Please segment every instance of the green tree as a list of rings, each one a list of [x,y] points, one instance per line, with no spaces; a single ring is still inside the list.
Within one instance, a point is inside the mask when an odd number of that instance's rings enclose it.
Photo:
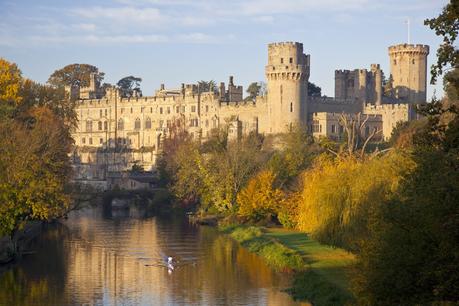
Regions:
[[[98,68],[92,65],[86,64],[71,64],[64,67],[53,72],[49,78],[47,82],[51,85],[56,87],[73,86],[88,87],[90,83],[90,77],[91,73],[96,73],[96,78],[99,83],[102,83],[105,74],[102,72],[100,72]]]
[[[248,93],[248,97],[247,95],[246,100],[255,101],[256,97],[260,94],[261,86],[259,83],[255,82],[252,82],[248,87],[246,91]]]
[[[198,82],[199,93],[200,92],[207,92],[211,91],[212,92],[216,90],[216,84],[214,80],[206,81],[202,80]]]
[[[127,76],[118,81],[117,86],[118,86],[120,90],[121,96],[125,98],[129,98],[135,96],[141,96],[140,84],[142,80],[140,77],[128,76]]]
[[[443,44],[437,49],[437,62],[431,68],[431,83],[434,84],[439,76],[443,74],[445,68],[451,68],[455,69],[459,68],[459,52],[454,43],[458,35],[459,27],[459,2],[455,0],[451,0],[443,9],[442,13],[438,17],[424,20],[424,24],[428,26],[435,31],[436,35],[443,37]],[[459,82],[456,78],[456,89]]]
[[[308,82],[308,96],[313,97],[321,97],[321,88],[313,83],[312,82]]]

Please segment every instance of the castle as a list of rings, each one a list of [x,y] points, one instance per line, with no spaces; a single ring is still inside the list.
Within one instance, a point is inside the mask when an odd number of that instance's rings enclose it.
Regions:
[[[388,139],[397,122],[415,119],[414,104],[426,103],[427,56],[430,48],[425,45],[402,44],[389,47],[390,79],[383,85],[383,73],[378,64],[372,64],[370,69],[335,70],[335,97],[308,97],[308,83],[310,72],[310,56],[303,53],[303,44],[296,42],[282,42],[268,44],[268,60],[265,70],[267,82],[267,94],[248,101],[243,99],[243,87],[235,85],[233,77],[229,78],[228,86],[223,82],[217,87],[205,91],[195,84],[182,85],[180,89],[168,89],[162,84],[153,96],[122,98],[117,88],[102,89],[92,74],[89,87],[67,89],[70,95],[78,97],[76,111],[79,124],[73,133],[75,144],[73,159],[77,179],[102,189],[112,188],[115,184],[125,188],[147,188],[147,180],[121,180],[122,174],[131,169],[135,163],[147,170],[154,170],[158,155],[161,151],[163,139],[178,125],[186,129],[193,137],[204,140],[210,136],[213,130],[227,128],[229,138],[236,139],[251,132],[266,134],[277,134],[286,132],[295,124],[306,125],[314,137],[325,136],[334,139],[340,139],[344,132],[339,120],[342,113],[352,117],[362,114],[368,118],[365,124],[366,133],[376,130],[382,130],[381,137]]]

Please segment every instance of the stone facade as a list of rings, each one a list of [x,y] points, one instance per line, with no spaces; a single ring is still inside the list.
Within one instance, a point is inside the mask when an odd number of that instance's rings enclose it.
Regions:
[[[366,129],[371,130],[375,129],[382,130],[381,138],[388,139],[397,121],[407,121],[415,118],[413,103],[423,103],[426,99],[426,59],[429,46],[411,45],[398,45],[389,48],[394,95],[387,97],[383,95],[382,72],[379,65],[373,64],[370,69],[340,70],[335,71],[335,98],[321,97],[308,97],[307,92],[310,67],[310,56],[303,53],[303,45],[297,41],[268,44],[268,59],[265,71],[267,82],[267,95],[257,97],[255,101],[243,101],[243,87],[235,85],[233,77],[229,78],[228,87],[223,82],[216,88],[204,92],[195,84],[183,84],[179,89],[168,89],[162,84],[153,96],[122,98],[117,88],[101,89],[94,75],[91,76],[90,86],[83,88],[66,88],[71,96],[79,96],[76,109],[79,125],[73,133],[75,148],[73,156],[76,179],[82,181],[106,182],[115,173],[120,173],[131,169],[133,165],[139,165],[148,171],[153,171],[165,137],[178,128],[184,128],[196,139],[206,140],[216,129],[227,129],[230,139],[237,139],[247,133],[277,134],[286,132],[295,124],[307,125],[314,136],[341,139],[343,131],[339,121],[340,114],[344,113],[348,116],[369,115]],[[106,186],[116,185],[112,179]]]

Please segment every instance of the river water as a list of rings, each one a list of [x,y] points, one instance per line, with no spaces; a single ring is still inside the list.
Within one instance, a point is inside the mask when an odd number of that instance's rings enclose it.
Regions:
[[[226,236],[218,233],[214,228],[192,225],[184,218],[146,217],[144,213],[134,209],[116,212],[104,211],[100,208],[91,208],[72,213],[63,224],[48,225],[34,244],[35,253],[25,256],[21,262],[0,275],[0,305],[192,305],[296,305],[286,293],[280,291],[288,286],[287,276],[273,272],[258,256],[248,252]],[[171,256],[177,261],[172,271],[163,260],[164,256]]]

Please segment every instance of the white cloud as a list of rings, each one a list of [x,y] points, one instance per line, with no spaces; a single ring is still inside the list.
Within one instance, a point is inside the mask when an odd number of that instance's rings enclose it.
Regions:
[[[73,9],[72,12],[80,17],[96,20],[104,19],[111,22],[122,23],[147,23],[153,25],[164,23],[166,20],[165,16],[162,15],[159,9],[153,8],[146,8],[122,7],[100,7],[96,6],[96,7],[81,8]]]

